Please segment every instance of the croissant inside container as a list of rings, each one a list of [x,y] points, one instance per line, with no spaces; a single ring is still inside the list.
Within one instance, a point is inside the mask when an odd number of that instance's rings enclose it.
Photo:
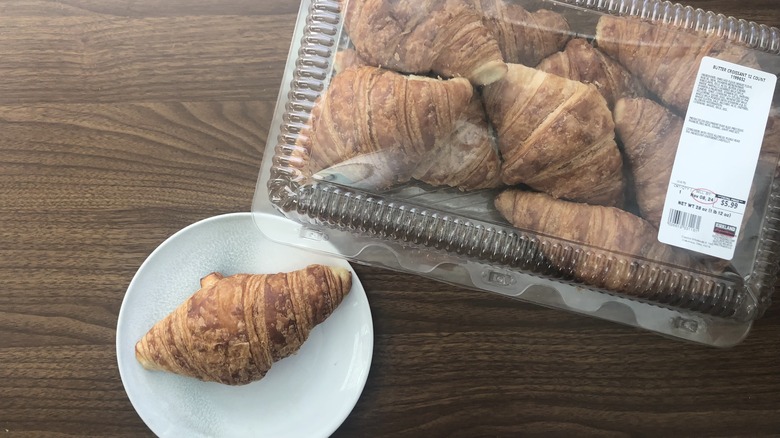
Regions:
[[[312,1],[307,32],[335,22],[321,82],[315,80],[310,67],[294,72],[290,100],[300,96],[301,106],[289,101],[266,187],[273,208],[292,219],[346,233],[344,248],[354,248],[353,258],[371,242],[384,242],[402,258],[412,248],[427,250],[457,264],[471,262],[513,270],[528,277],[552,279],[569,285],[701,314],[750,321],[767,307],[775,272],[775,197],[773,186],[780,146],[775,99],[766,111],[749,108],[754,130],[766,130],[752,158],[734,159],[750,170],[749,196],[731,197],[709,190],[691,191],[697,202],[711,196],[737,203],[731,222],[714,231],[717,245],[732,245],[733,257],[716,257],[717,252],[659,240],[659,231],[674,224],[692,225],[696,215],[668,200],[679,148],[691,132],[723,142],[750,143],[748,135],[713,121],[690,128],[703,85],[694,86],[712,75],[699,69],[706,62],[775,75],[776,56],[767,40],[727,35],[710,14],[673,5],[661,10],[652,1],[628,14],[619,4],[609,10],[589,10],[577,1],[441,0],[419,2],[408,0]],[[306,35],[300,57],[311,57],[305,43],[316,40]]]

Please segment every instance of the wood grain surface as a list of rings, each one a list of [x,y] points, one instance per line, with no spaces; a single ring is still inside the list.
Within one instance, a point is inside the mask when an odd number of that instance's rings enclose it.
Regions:
[[[217,214],[249,210],[298,9],[298,3],[269,0],[24,0],[0,2],[0,436],[152,436],[125,395],[116,364],[115,341],[117,317],[125,290],[140,264],[160,242],[186,225]],[[334,436],[364,437],[429,436],[780,436],[780,306],[774,305],[742,344],[728,351],[684,344],[626,327],[380,269],[355,266],[371,302],[375,328],[374,357],[368,381],[357,406]],[[780,11],[775,0],[698,0],[688,4],[772,25],[780,25]]]

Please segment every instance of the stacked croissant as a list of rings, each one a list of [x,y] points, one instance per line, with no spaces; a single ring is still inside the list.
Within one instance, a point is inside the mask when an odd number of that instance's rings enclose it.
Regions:
[[[573,37],[564,15],[544,9],[531,12],[509,0],[349,0],[345,6],[345,28],[354,49],[338,52],[333,80],[315,105],[307,128],[302,131],[298,143],[308,154],[311,173],[379,191],[415,180],[428,185],[456,187],[462,190],[499,189],[494,206],[511,224],[521,229],[582,244],[582,254],[594,248],[687,269],[710,269],[714,264],[685,251],[659,243],[656,237],[683,119],[701,58],[709,56],[751,67],[759,67],[753,51],[716,37],[627,17],[601,16],[592,42]],[[549,253],[552,263],[578,280],[614,291],[635,293],[637,270],[610,268],[584,257],[562,257]]]

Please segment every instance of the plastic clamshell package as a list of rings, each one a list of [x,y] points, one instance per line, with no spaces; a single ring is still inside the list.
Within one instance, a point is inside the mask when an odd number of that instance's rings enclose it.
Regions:
[[[634,326],[669,337],[719,347],[729,347],[741,342],[769,305],[777,273],[780,196],[775,176],[779,156],[769,128],[754,176],[749,204],[734,257],[730,261],[714,260],[697,253],[684,254],[695,264],[674,263],[635,251],[631,242],[621,241],[610,247],[580,240],[587,232],[559,235],[544,229],[550,218],[528,227],[513,226],[495,206],[496,196],[511,187],[551,193],[577,205],[599,204],[599,215],[618,205],[645,228],[645,220],[638,218],[636,195],[628,181],[626,202],[554,185],[555,179],[478,184],[465,178],[455,181],[434,163],[454,158],[458,165],[473,158],[460,152],[447,156],[430,152],[410,158],[383,146],[413,131],[438,148],[458,143],[473,144],[486,120],[472,119],[460,125],[437,112],[435,125],[425,125],[431,114],[407,122],[406,133],[377,129],[357,140],[378,142],[372,146],[350,144],[347,149],[365,151],[346,156],[342,162],[318,155],[329,164],[312,170],[311,120],[313,110],[332,129],[339,121],[337,104],[355,107],[342,120],[360,124],[361,99],[387,102],[380,94],[366,97],[355,91],[332,94],[344,99],[317,113],[342,62],[354,62],[355,36],[349,36],[344,22],[347,3],[331,0],[302,1],[255,194],[253,212],[266,237],[281,243],[338,256],[355,262],[413,273],[457,285],[506,295],[520,300]],[[525,55],[531,67],[509,67],[527,74],[575,40],[594,41],[601,16],[621,16],[726,43],[724,47],[739,47],[757,60],[759,69],[776,75],[780,70],[780,30],[676,4],[649,0],[519,0],[510,3],[532,12],[549,11],[565,19],[565,35],[552,53]],[[471,76],[472,92],[463,87],[464,79],[441,78],[470,75],[449,72],[452,61],[441,67],[423,63],[421,69],[438,72],[421,79],[410,63],[388,66],[378,57],[370,61],[405,72],[388,74],[371,71],[365,95],[403,88],[415,95],[404,103],[406,111],[419,101],[429,109],[437,106],[442,82],[452,83],[444,102],[489,100],[493,79],[482,70]],[[496,128],[489,102],[485,104],[491,141],[517,127],[515,123]],[[506,172],[511,151],[500,149],[502,172]],[[513,105],[505,93],[492,92],[500,97],[494,106]],[[372,107],[376,119],[394,109]],[[664,105],[655,92],[645,90],[647,98]],[[776,98],[770,109],[770,125],[778,110]],[[594,94],[572,85],[574,94]],[[280,218],[266,224],[269,214]],[[434,132],[446,124],[444,135]],[[354,74],[351,85],[363,79]],[[590,139],[602,134],[582,134]],[[507,54],[506,41],[500,49]],[[388,52],[397,57],[397,48]]]

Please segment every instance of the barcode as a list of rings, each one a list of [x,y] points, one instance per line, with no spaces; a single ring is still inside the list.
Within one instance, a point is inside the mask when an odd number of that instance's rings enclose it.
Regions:
[[[702,217],[694,214],[683,212],[675,209],[671,209],[668,218],[668,225],[679,228],[684,230],[698,232],[700,228]]]

